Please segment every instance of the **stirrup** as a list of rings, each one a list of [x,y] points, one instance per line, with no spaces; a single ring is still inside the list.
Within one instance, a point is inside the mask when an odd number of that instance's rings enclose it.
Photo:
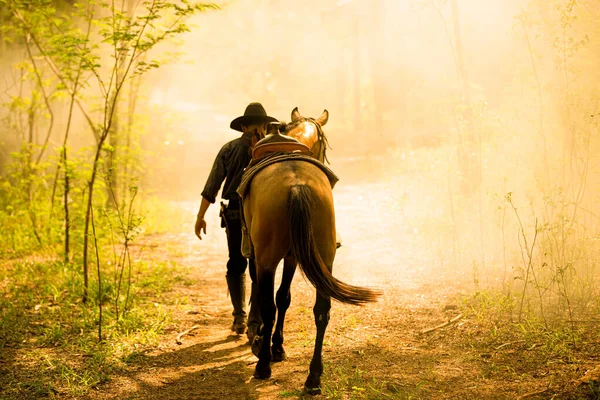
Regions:
[[[244,225],[242,228],[241,254],[246,258],[252,258],[253,256],[252,245],[250,239],[249,233],[246,227]]]

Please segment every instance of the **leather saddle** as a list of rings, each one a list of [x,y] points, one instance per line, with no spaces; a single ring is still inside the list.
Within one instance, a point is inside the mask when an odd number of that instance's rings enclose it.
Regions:
[[[276,128],[274,132],[267,135],[264,138],[257,142],[252,152],[252,157],[254,160],[258,160],[272,153],[285,152],[299,152],[309,154],[311,153],[310,149],[305,145],[301,143],[296,139],[286,135],[282,135]]]

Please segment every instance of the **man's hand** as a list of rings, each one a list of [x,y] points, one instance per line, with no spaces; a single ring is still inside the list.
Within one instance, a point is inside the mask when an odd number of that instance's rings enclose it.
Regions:
[[[206,226],[207,226],[206,222],[204,218],[200,216],[197,216],[197,219],[195,225],[195,233],[197,237],[201,240],[202,240],[201,234],[202,230],[205,235],[206,233]]]
[[[211,203],[203,197],[202,198],[200,208],[197,214],[197,219],[195,225],[195,233],[198,238],[202,240],[201,234],[202,230],[206,235],[206,222],[204,218],[207,210]]]

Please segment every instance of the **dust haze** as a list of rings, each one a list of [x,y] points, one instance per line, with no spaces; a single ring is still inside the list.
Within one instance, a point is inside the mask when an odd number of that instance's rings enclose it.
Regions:
[[[587,34],[600,12],[597,2],[583,0],[572,6],[557,2],[513,0],[406,0],[253,1],[239,0],[219,4],[222,10],[205,13],[188,22],[192,30],[180,42],[162,46],[168,63],[145,78],[142,146],[148,151],[146,167],[140,173],[144,187],[163,198],[188,204],[190,229],[204,183],[219,147],[238,134],[229,129],[229,122],[242,113],[248,102],[260,101],[271,116],[289,121],[291,109],[298,106],[302,115],[317,117],[326,108],[331,116],[324,129],[332,146],[327,156],[341,180],[334,191],[338,230],[345,242],[338,259],[340,273],[381,284],[392,276],[401,280],[406,274],[430,277],[461,276],[473,285],[500,284],[506,286],[532,262],[573,267],[572,273],[593,276],[595,265],[590,261],[598,233],[598,112],[599,38]],[[220,235],[215,221],[212,234]]]
[[[223,142],[236,136],[227,125],[251,101],[261,101],[272,116],[288,121],[291,108],[298,106],[303,115],[318,116],[325,107],[332,115],[325,129],[332,147],[329,153],[332,168],[342,177],[335,191],[338,227],[347,247],[339,251],[350,269],[394,272],[399,279],[417,264],[422,274],[436,276],[459,271],[471,282],[491,281],[508,283],[523,265],[524,241],[517,216],[522,220],[525,236],[531,246],[536,227],[575,232],[578,240],[595,236],[597,224],[597,134],[597,102],[591,87],[597,78],[598,40],[586,36],[573,25],[554,31],[565,11],[552,5],[522,1],[354,1],[260,2],[239,1],[221,5],[223,10],[201,16],[193,21],[197,26],[178,49],[184,53],[182,62],[162,70],[149,96],[150,103],[159,106],[172,122],[158,142],[170,143],[163,151],[175,160],[161,179],[175,185],[179,198],[196,201],[217,150]],[[582,2],[570,12],[581,24],[590,23],[599,10],[592,2]],[[567,262],[584,262],[574,254]],[[509,194],[517,213],[505,198]]]

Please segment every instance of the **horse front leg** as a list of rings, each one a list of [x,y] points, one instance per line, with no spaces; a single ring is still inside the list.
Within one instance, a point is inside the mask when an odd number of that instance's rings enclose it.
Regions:
[[[329,296],[325,296],[318,292],[317,293],[316,301],[313,309],[317,331],[313,357],[310,365],[309,374],[304,386],[307,392],[311,394],[317,394],[321,393],[320,382],[321,384],[321,376],[323,371],[322,350],[325,332],[329,321],[331,305],[331,300]]]
[[[259,301],[260,308],[263,324],[260,348],[258,355],[259,360],[255,368],[254,378],[259,379],[269,379],[271,375],[270,361],[271,363],[271,339],[275,316],[276,311],[274,301],[274,269],[270,268],[266,269],[262,266],[257,265],[258,279]]]
[[[295,258],[291,257],[286,257],[284,260],[284,266],[281,284],[276,294],[277,320],[272,342],[272,361],[277,362],[284,361],[287,357],[282,345],[284,340],[283,333],[284,324],[286,312],[290,306],[291,300],[291,293],[290,288],[295,272],[297,263]]]

